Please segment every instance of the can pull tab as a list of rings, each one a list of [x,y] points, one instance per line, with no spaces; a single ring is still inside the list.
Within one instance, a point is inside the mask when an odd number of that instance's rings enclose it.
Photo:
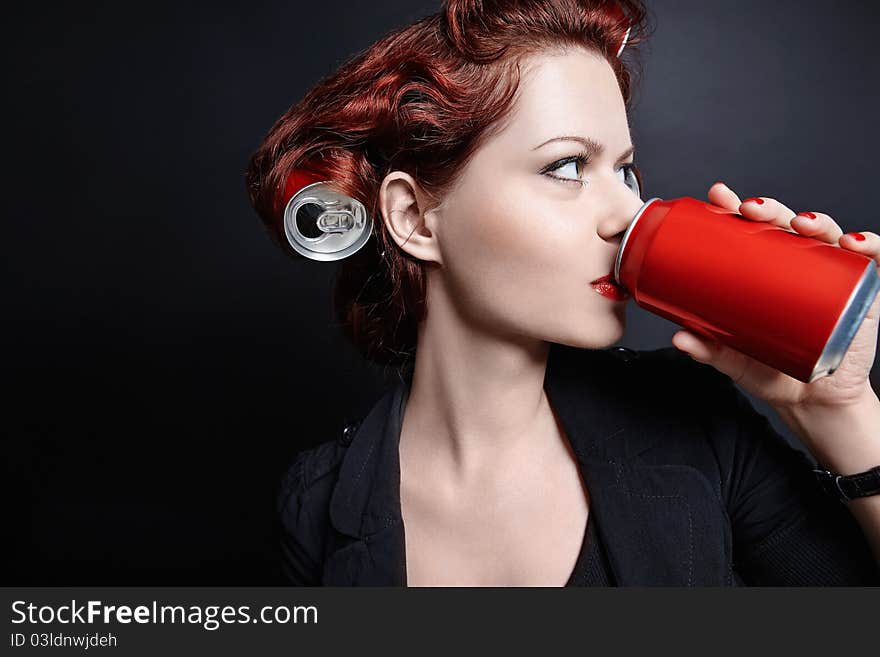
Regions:
[[[355,219],[352,213],[346,210],[329,210],[322,213],[317,220],[317,227],[322,231],[326,233],[339,233],[346,232],[354,228],[355,223]]]

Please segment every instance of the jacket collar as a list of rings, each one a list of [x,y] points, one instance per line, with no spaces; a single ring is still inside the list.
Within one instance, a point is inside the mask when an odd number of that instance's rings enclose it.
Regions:
[[[720,516],[704,479],[693,467],[669,465],[648,465],[637,458],[676,429],[666,413],[653,412],[650,404],[633,409],[633,398],[642,398],[649,391],[637,391],[647,373],[647,358],[618,358],[618,351],[578,349],[552,344],[545,379],[545,391],[571,443],[590,494],[591,509],[618,585],[688,585],[699,579],[724,580],[724,557],[700,542],[706,540],[693,523],[712,523]],[[330,521],[338,532],[352,538],[325,563],[325,584],[350,585],[360,584],[398,586],[406,584],[405,541],[400,505],[399,435],[412,378],[411,368],[389,387],[360,424],[344,456],[330,503]],[[721,525],[710,528],[718,537],[725,533]]]

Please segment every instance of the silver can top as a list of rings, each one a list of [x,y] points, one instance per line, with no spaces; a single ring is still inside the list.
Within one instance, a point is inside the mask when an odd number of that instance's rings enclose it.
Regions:
[[[329,182],[315,182],[300,189],[287,203],[284,213],[284,230],[288,241],[294,250],[308,259],[323,261],[333,261],[342,259],[357,252],[368,240],[372,231],[372,221],[363,203],[335,190]]]

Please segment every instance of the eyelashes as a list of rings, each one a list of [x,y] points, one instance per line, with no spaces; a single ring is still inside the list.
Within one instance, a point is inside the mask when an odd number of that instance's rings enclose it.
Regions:
[[[589,164],[589,158],[584,154],[579,155],[567,157],[556,161],[548,165],[541,170],[541,173],[555,179],[578,184],[583,184],[583,181],[577,179],[553,175],[549,173],[569,164],[576,163],[580,172]]]
[[[585,154],[579,154],[579,155],[563,158],[552,163],[543,168],[540,173],[554,179],[583,186],[586,185],[586,181],[580,179],[554,175],[551,172],[555,171],[569,164],[576,163],[579,175],[590,162],[589,157]],[[618,171],[622,171],[624,174],[623,182],[639,196],[642,186],[642,180],[641,173],[638,167],[635,163],[627,163],[622,165]]]

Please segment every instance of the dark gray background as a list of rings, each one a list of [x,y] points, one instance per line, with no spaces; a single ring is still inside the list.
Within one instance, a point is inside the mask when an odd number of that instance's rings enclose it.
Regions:
[[[20,3],[6,17],[3,40],[10,71],[6,89],[7,155],[4,336],[7,434],[7,479],[13,488],[5,519],[14,554],[5,564],[5,584],[263,584],[277,582],[273,506],[276,481],[295,451],[336,436],[343,424],[366,410],[381,390],[382,372],[361,360],[332,324],[331,287],[336,265],[290,259],[271,244],[247,202],[242,179],[247,159],[271,124],[316,81],[387,31],[436,10],[437,2],[384,2]],[[650,3],[657,29],[644,54],[644,74],[631,124],[648,197],[704,196],[712,181],[723,179],[742,196],[776,196],[794,209],[828,211],[846,231],[879,229],[873,197],[880,70],[873,32],[879,13],[875,2],[658,0]],[[630,305],[623,345],[639,349],[667,346],[677,326]],[[767,415],[787,438],[792,438],[774,415]]]

